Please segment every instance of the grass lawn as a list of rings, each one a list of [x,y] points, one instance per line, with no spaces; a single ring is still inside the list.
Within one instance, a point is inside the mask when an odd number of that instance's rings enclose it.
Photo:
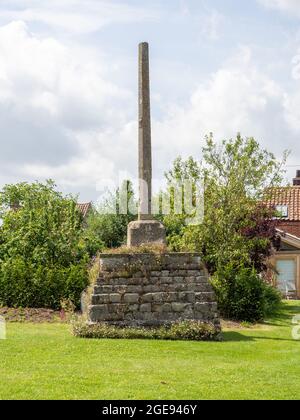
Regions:
[[[290,302],[285,304],[283,311],[279,316],[262,325],[247,329],[233,328],[224,332],[225,341],[220,343],[202,342],[132,341],[91,340],[75,338],[70,334],[68,324],[32,324],[8,323],[8,340],[0,340],[0,399],[300,399],[300,341],[293,340],[291,334],[291,322],[293,315],[300,314],[300,302]]]

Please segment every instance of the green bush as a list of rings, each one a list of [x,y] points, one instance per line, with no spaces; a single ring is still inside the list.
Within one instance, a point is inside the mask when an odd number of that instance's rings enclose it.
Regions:
[[[130,181],[126,180],[122,184],[120,188],[114,193],[110,193],[108,197],[101,203],[97,209],[95,208],[93,212],[89,217],[87,221],[87,226],[86,233],[87,237],[97,238],[96,246],[102,245],[99,248],[116,248],[126,244],[127,228],[129,223],[137,217],[129,212],[130,204],[135,202],[133,189]],[[127,205],[128,210],[128,214],[122,214],[125,209],[120,207],[120,201],[122,201],[123,206]]]
[[[86,263],[82,262],[68,267],[50,267],[32,264],[30,261],[26,261],[21,257],[14,257],[2,263],[0,269],[0,306],[17,307],[47,307],[55,309],[59,309],[61,305],[61,301],[65,299],[69,299],[78,307],[80,303],[80,298],[82,291],[86,288],[88,281]]]
[[[257,273],[254,269],[246,268],[242,267],[238,268],[233,268],[230,264],[226,267],[218,270],[213,278],[212,282],[216,293],[219,309],[222,315],[227,318],[241,321],[256,322],[261,320],[277,309],[280,303],[280,297],[276,290],[266,284],[262,278]]]
[[[274,314],[279,311],[282,305],[282,295],[280,291],[271,285],[267,283],[263,283],[264,285],[264,315],[266,316],[270,316]]]
[[[73,322],[73,334],[78,337],[96,339],[145,339],[168,340],[212,341],[217,341],[221,340],[221,333],[220,329],[211,324],[192,321],[187,321],[176,323],[168,327],[150,328],[133,328],[129,327],[121,328],[103,323],[95,324],[88,324],[84,318],[80,318]]]
[[[55,309],[60,308],[60,300],[70,300],[78,307],[81,293],[88,284],[88,276],[87,269],[89,257],[93,255],[101,244],[96,235],[86,233],[82,216],[77,208],[75,197],[61,195],[51,180],[43,184],[37,182],[32,184],[23,183],[5,186],[0,194],[0,216],[3,222],[0,228],[0,305],[15,307],[45,307]]]

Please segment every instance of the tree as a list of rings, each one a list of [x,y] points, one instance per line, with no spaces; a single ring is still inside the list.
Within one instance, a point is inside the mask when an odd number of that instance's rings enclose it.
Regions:
[[[261,148],[258,142],[251,138],[243,139],[239,134],[235,140],[223,141],[221,146],[217,145],[211,134],[206,140],[206,145],[203,149],[203,162],[198,164],[198,170],[189,175],[196,182],[201,175],[204,180],[205,189],[204,202],[204,218],[202,223],[196,226],[184,226],[180,245],[182,249],[186,249],[201,252],[210,272],[214,273],[219,267],[224,267],[228,263],[250,267],[254,266],[258,271],[263,271],[265,260],[270,254],[273,241],[276,237],[276,222],[273,218],[274,214],[263,204],[266,199],[266,192],[281,183],[283,174],[283,164],[286,158],[286,153],[282,162],[278,162],[273,154]],[[186,177],[185,167],[177,161],[174,165],[174,170],[169,173],[168,181],[176,179],[179,173]],[[194,168],[196,163],[192,163]]]
[[[52,180],[45,183],[23,183],[5,186],[0,195],[0,215],[3,221],[1,228],[0,255],[0,304],[11,306],[42,306],[59,308],[61,298],[70,298],[78,305],[81,292],[87,285],[88,241],[83,234],[84,230],[82,216],[76,207],[76,199],[71,196],[64,196],[57,191]]]
[[[256,321],[265,316],[270,309],[277,310],[280,300],[279,293],[263,281],[260,275],[266,268],[266,262],[272,251],[272,246],[279,246],[279,239],[276,230],[275,212],[265,205],[272,188],[281,184],[283,173],[282,168],[287,155],[285,152],[282,162],[278,162],[273,154],[265,150],[252,138],[243,139],[239,134],[235,140],[224,141],[218,147],[211,134],[206,140],[206,145],[203,149],[203,162],[196,162],[191,158],[185,162],[180,159],[175,160],[173,168],[167,175],[169,186],[185,179],[190,180],[195,186],[201,177],[204,181],[204,216],[202,222],[196,225],[189,225],[186,212],[179,217],[166,218],[169,229],[168,236],[171,246],[176,245],[176,250],[186,250],[200,252],[212,277],[212,282],[215,289],[221,313],[225,316],[240,320]]]
[[[125,244],[127,235],[127,227],[129,223],[135,219],[135,215],[130,213],[130,203],[134,203],[134,194],[131,182],[129,181],[124,181],[120,189],[119,189],[114,193],[110,193],[108,198],[103,201],[97,210],[96,208],[88,219],[87,224],[86,236],[95,235],[102,244],[102,248],[115,248]],[[121,207],[120,203],[123,199],[123,210]]]
[[[166,229],[166,231],[168,246],[174,251],[181,251],[183,244],[182,239],[185,233],[189,220],[193,214],[185,201],[187,194],[185,194],[186,185],[189,185],[191,190],[191,201],[192,206],[196,206],[196,198],[198,185],[202,178],[202,171],[201,164],[191,157],[189,157],[185,162],[180,156],[173,162],[173,168],[166,173],[165,175],[168,185],[166,193],[160,193],[160,199],[165,201],[169,206],[169,214],[165,215],[163,213],[159,218],[163,223]]]

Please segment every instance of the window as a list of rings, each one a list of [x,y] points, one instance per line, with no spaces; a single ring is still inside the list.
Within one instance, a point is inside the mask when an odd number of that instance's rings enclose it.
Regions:
[[[295,292],[296,290],[296,264],[295,260],[290,260],[286,259],[288,260],[278,260],[276,266],[278,273],[277,280],[277,284],[280,291],[284,293]]]
[[[288,218],[288,206],[284,205],[277,205],[276,207],[276,211],[278,215],[279,218]]]

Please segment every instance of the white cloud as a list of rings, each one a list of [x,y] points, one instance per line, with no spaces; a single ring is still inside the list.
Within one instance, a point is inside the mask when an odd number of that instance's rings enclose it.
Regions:
[[[0,114],[1,146],[0,163],[2,168],[0,183],[52,177],[65,190],[82,192],[85,200],[96,197],[96,185],[101,180],[116,177],[118,171],[127,171],[134,175],[136,171],[137,155],[136,92],[129,91],[113,83],[114,60],[110,61],[109,74],[101,51],[91,54],[86,49],[69,46],[52,37],[40,37],[30,32],[25,22],[17,21],[0,28]],[[234,137],[239,130],[245,136],[255,136],[263,145],[280,154],[284,148],[292,148],[295,156],[300,154],[299,136],[300,130],[299,120],[300,98],[298,90],[288,91],[267,75],[262,68],[257,67],[250,47],[239,47],[235,55],[222,64],[218,70],[204,78],[202,83],[198,83],[186,104],[167,104],[162,97],[153,95],[153,107],[157,106],[157,100],[162,111],[158,118],[153,118],[153,151],[155,177],[162,176],[164,170],[169,168],[173,159],[178,155],[199,157],[204,135],[213,130],[216,139]],[[182,68],[176,72],[172,66],[172,77],[180,82],[183,72]],[[119,62],[121,68],[128,68],[124,62]]]
[[[292,97],[282,87],[256,67],[249,47],[242,47],[234,57],[229,60],[205,82],[199,85],[191,96],[189,104],[184,107],[174,107],[163,121],[155,124],[155,138],[160,148],[160,152],[170,160],[180,154],[185,156],[192,154],[199,157],[204,136],[210,132],[214,133],[216,140],[234,137],[239,131],[244,136],[254,136],[262,145],[280,156],[285,149],[292,149],[295,154],[300,152],[300,146],[297,142],[297,137],[300,133],[300,126],[293,127],[292,117],[288,115],[288,101]],[[293,117],[295,121],[300,114],[294,113]],[[292,102],[289,108],[293,109],[296,104]],[[300,106],[300,97],[296,98]]]
[[[36,22],[48,25],[49,27],[61,29],[73,33],[86,33],[93,32],[107,25],[114,23],[127,23],[139,21],[156,20],[160,13],[156,10],[145,7],[134,7],[122,2],[114,2],[107,0],[38,0],[11,0],[4,3],[2,10],[0,10],[0,18],[6,21],[17,20],[21,20],[27,22]]]
[[[199,31],[200,36],[205,38],[211,41],[216,41],[221,37],[221,33],[223,29],[224,24],[226,20],[225,16],[220,11],[210,7],[208,7],[204,4],[200,3],[197,8],[193,9],[190,3],[186,0],[181,0],[179,4],[179,16],[175,15],[180,20],[184,20],[195,23]]]
[[[0,28],[0,114],[1,148],[0,160],[3,172],[13,171],[18,177],[27,178],[52,177],[64,185],[86,185],[96,181],[101,175],[111,176],[116,169],[113,160],[114,155],[119,149],[118,142],[122,141],[122,136],[126,136],[128,124],[132,110],[133,97],[131,93],[113,84],[104,78],[101,61],[87,60],[73,51],[71,47],[66,47],[53,38],[41,39],[31,33],[23,22],[17,21]],[[119,155],[126,157],[126,146]]]
[[[278,10],[284,12],[291,13],[289,14],[300,16],[300,4],[299,0],[258,0],[258,2],[267,8],[272,9]]]
[[[300,133],[300,91],[293,93],[295,94],[287,95],[286,94],[284,104],[285,108],[285,117],[290,127],[293,131],[299,135]]]

